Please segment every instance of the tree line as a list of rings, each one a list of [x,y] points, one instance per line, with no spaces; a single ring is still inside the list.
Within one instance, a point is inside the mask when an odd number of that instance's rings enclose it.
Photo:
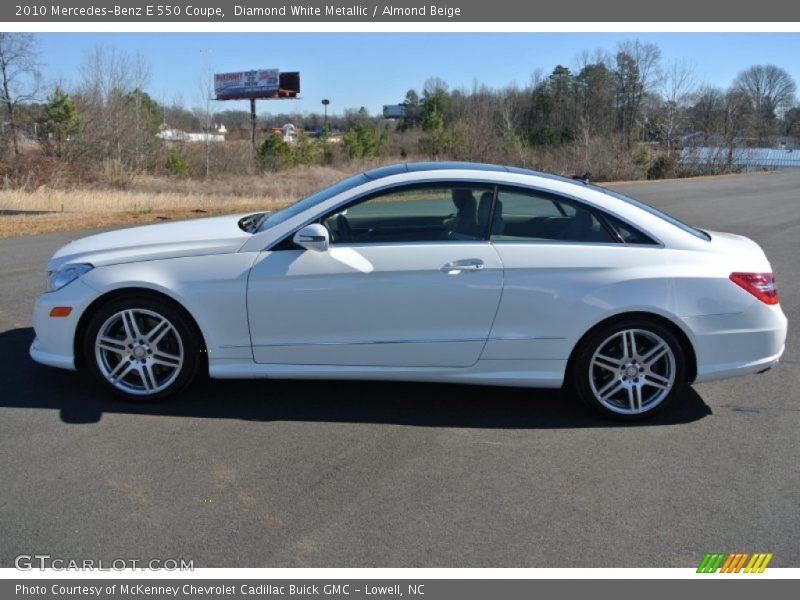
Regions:
[[[632,41],[619,43],[616,53],[581,53],[574,69],[559,64],[547,75],[535,72],[529,87],[494,90],[478,85],[469,90],[449,90],[443,79],[428,79],[421,93],[409,90],[403,103],[407,114],[400,124],[400,130],[421,129],[420,149],[429,156],[484,160],[497,160],[533,166],[560,154],[562,167],[613,176],[624,174],[613,168],[614,157],[621,157],[630,169],[641,163],[654,176],[675,172],[676,152],[686,146],[715,146],[730,149],[741,146],[770,147],[800,135],[800,108],[797,103],[795,82],[785,70],[775,65],[756,65],[743,69],[727,89],[699,83],[693,66],[684,60],[663,64],[659,48],[651,43]],[[731,167],[730,155],[720,168]]]
[[[149,94],[150,68],[144,59],[101,48],[85,57],[74,82],[58,82],[44,90],[35,36],[23,33],[0,33],[0,102],[4,112],[0,142],[0,158],[7,172],[23,168],[32,153],[85,172],[102,173],[107,181],[122,183],[139,173],[164,173],[182,177],[278,170],[293,166],[369,159],[412,158],[449,159],[506,163],[564,173],[591,173],[599,179],[657,177],[680,174],[676,157],[685,146],[714,146],[728,150],[716,170],[731,169],[734,149],[743,146],[771,147],[800,135],[800,113],[794,80],[776,64],[745,67],[726,89],[701,83],[692,65],[684,61],[665,62],[657,45],[636,40],[620,42],[614,52],[582,52],[571,67],[558,65],[550,72],[535,71],[528,85],[493,89],[476,83],[471,89],[451,89],[442,78],[427,79],[419,92],[410,88],[402,101],[406,116],[392,122],[370,114],[362,107],[325,118],[318,114],[268,114],[259,116],[260,140],[255,157],[249,153],[244,134],[249,127],[249,112],[212,109],[210,72],[199,79],[192,110],[183,101],[159,102]],[[165,125],[186,131],[212,132],[218,125],[226,125],[231,143],[175,143],[156,136]],[[269,128],[289,122],[307,132],[291,144]]]

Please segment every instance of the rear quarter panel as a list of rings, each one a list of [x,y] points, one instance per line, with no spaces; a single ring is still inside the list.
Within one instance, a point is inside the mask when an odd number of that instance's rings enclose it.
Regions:
[[[678,325],[693,342],[695,337],[686,319],[702,315],[743,313],[755,300],[729,280],[730,266],[715,253],[634,245],[503,242],[494,244],[504,264],[504,289],[497,316],[482,358],[487,359],[567,359],[579,339],[596,324],[610,317],[629,312],[649,312],[666,318]]]

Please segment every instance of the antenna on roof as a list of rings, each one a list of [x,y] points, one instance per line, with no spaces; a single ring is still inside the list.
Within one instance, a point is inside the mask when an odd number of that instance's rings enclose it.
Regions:
[[[577,180],[587,184],[589,183],[591,177],[591,173],[587,171],[582,175],[575,175],[571,178],[574,180]]]

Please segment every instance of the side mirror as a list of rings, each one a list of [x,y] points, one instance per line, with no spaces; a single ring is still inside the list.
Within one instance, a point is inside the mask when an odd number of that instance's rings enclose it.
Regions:
[[[314,223],[306,226],[296,232],[293,238],[294,243],[306,249],[321,252],[327,251],[330,243],[328,230],[322,224]]]

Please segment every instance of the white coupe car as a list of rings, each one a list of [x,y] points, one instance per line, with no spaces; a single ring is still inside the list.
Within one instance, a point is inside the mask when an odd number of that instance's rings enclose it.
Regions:
[[[75,241],[58,250],[47,266],[46,290],[35,303],[32,358],[49,366],[90,371],[105,387],[130,399],[151,400],[177,393],[206,369],[212,378],[302,378],[408,380],[557,388],[567,384],[590,405],[607,415],[630,419],[649,415],[669,404],[684,384],[766,371],[776,365],[784,349],[788,322],[781,310],[769,262],[757,244],[739,235],[698,230],[635,200],[589,183],[511,167],[462,163],[420,163],[389,166],[355,175],[277,212],[209,218],[112,231]]]

